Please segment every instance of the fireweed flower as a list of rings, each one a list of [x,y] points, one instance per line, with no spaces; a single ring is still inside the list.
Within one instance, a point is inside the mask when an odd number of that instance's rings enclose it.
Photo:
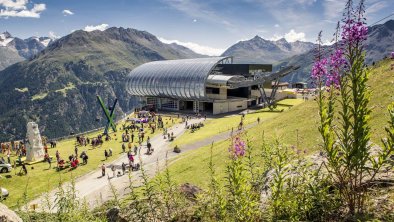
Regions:
[[[327,71],[326,82],[326,86],[329,87],[333,85],[335,88],[339,88],[340,84],[340,80],[341,76],[340,72],[343,68],[346,63],[346,61],[344,57],[343,52],[341,49],[337,49],[330,57],[329,59],[329,63],[330,69],[328,73]]]
[[[241,140],[242,139],[238,136],[233,139],[233,141],[232,145],[229,149],[230,154],[235,158],[237,158],[245,155],[245,142]]]
[[[312,68],[311,77],[314,81],[315,82],[319,82],[323,80],[327,75],[328,71],[327,70],[327,61],[326,57],[315,62]]]
[[[347,19],[342,27],[342,39],[346,45],[352,45],[359,42],[363,41],[367,39],[368,32],[368,28],[365,24],[365,23],[360,21],[356,21],[353,19]]]

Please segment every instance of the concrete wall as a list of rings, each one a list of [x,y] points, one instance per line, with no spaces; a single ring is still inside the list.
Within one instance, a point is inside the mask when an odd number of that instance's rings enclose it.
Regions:
[[[247,109],[247,100],[242,100],[240,101],[233,101],[215,102],[213,104],[213,114],[219,114],[228,112],[232,112],[234,111]]]
[[[247,108],[247,100],[242,100],[244,101],[236,101],[227,103],[229,104],[229,112],[240,110],[248,109]]]
[[[228,106],[228,102],[214,102],[213,105],[213,112],[214,116],[216,114],[224,113],[228,112],[229,108]]]

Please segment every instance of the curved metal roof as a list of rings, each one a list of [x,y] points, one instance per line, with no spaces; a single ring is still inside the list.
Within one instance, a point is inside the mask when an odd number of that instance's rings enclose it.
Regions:
[[[165,97],[177,99],[189,99],[193,100],[204,99],[206,98],[205,86],[206,80],[218,63],[231,63],[231,57],[210,57],[208,58],[174,60],[157,61],[146,63],[137,67],[130,72],[127,78],[127,90],[131,95],[140,96],[148,96]]]

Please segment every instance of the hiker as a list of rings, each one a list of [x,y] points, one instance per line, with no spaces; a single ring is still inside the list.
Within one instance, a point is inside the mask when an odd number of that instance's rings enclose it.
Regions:
[[[112,153],[112,148],[109,148],[109,156],[113,156],[112,155],[113,151]]]
[[[107,161],[108,157],[108,153],[107,150],[104,151],[105,158]]]
[[[115,176],[116,169],[114,164],[113,166],[112,164],[111,169],[113,173],[113,179]]]
[[[131,141],[133,144],[134,140],[134,133],[132,133],[131,136]]]
[[[102,170],[102,175],[104,178],[105,174],[105,164],[103,163],[101,168]]]
[[[134,145],[134,155],[137,155],[138,148],[137,145]]]
[[[125,152],[126,147],[124,143],[122,143],[122,150],[124,154]]]
[[[56,157],[58,163],[60,159],[60,153],[57,149],[56,153]]]
[[[147,153],[149,156],[152,152],[151,151],[152,146],[151,143],[147,143],[147,148],[148,148]]]
[[[22,164],[22,169],[25,175],[27,175],[28,171],[27,173],[27,169],[25,163]]]
[[[49,168],[47,169],[51,169],[51,159],[48,155],[47,159],[48,165],[49,163]]]
[[[76,145],[74,150],[75,152],[75,156],[78,156],[78,147]]]
[[[129,155],[129,164],[131,167],[134,163],[134,159],[133,155]]]
[[[126,169],[126,165],[123,161],[122,164],[122,168],[123,176],[125,173]]]

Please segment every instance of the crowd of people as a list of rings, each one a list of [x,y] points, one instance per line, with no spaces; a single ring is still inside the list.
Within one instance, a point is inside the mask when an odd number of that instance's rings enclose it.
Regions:
[[[119,167],[121,170],[118,175],[124,174],[127,169],[132,170],[137,170],[141,167],[136,161],[139,155],[150,155],[155,151],[149,135],[153,134],[159,129],[163,131],[163,135],[170,141],[174,139],[174,133],[169,131],[166,125],[170,122],[174,123],[181,117],[171,117],[165,122],[163,117],[153,112],[144,111],[136,114],[135,118],[127,118],[124,125],[121,128],[121,142],[119,148],[126,154],[128,162],[124,163]],[[42,140],[44,153],[44,160],[48,165],[48,169],[53,169],[51,164],[55,163],[55,169],[60,170],[68,169],[71,170],[77,169],[79,166],[88,164],[89,157],[88,152],[93,149],[99,149],[102,147],[107,147],[103,149],[104,157],[104,162],[113,156],[113,149],[108,146],[102,146],[108,141],[112,140],[111,135],[117,141],[116,133],[108,135],[101,134],[93,137],[85,135],[76,135],[74,147],[71,152],[59,149],[55,151],[55,158],[50,155],[50,149],[56,149],[57,145],[57,141],[53,140],[52,141]],[[11,153],[17,155],[16,162],[20,164],[21,170],[27,174],[27,169],[22,158],[26,156],[26,151],[25,140],[11,143],[1,143],[0,147],[3,154],[1,161],[11,163],[10,157]],[[187,121],[193,117],[182,117],[183,122],[186,122],[187,127],[191,129],[196,129],[202,127],[202,124],[195,124],[187,125]],[[110,164],[109,167],[115,177],[116,166]],[[103,175],[105,175],[106,165],[103,162],[102,169]],[[137,118],[143,118],[145,121],[137,121]],[[66,153],[59,153],[61,151]]]

